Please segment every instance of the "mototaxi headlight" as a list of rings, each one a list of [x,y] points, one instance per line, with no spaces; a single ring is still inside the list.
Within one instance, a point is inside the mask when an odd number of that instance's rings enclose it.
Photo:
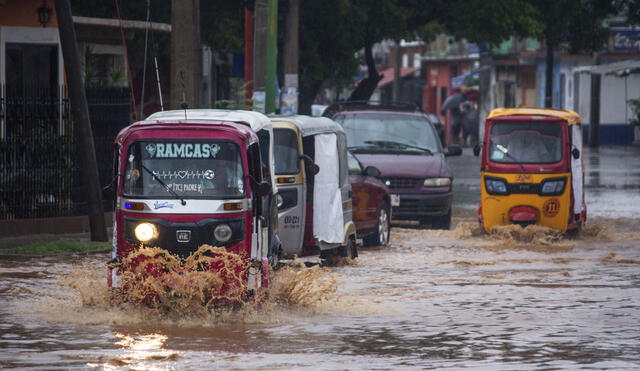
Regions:
[[[508,193],[507,190],[507,186],[505,181],[500,179],[486,178],[485,179],[485,186],[487,193],[497,195],[495,194],[500,195],[500,194],[504,195]]]
[[[544,181],[540,192],[543,195],[557,195],[562,194],[563,190],[564,192],[565,180],[563,179],[558,179],[554,180]]]
[[[451,179],[449,178],[428,178],[424,180],[424,184],[422,184],[426,187],[439,187],[450,186],[451,184]]]
[[[142,242],[147,242],[153,239],[157,238],[158,232],[157,234],[157,229],[153,223],[144,222],[137,225],[134,230],[135,237]]]
[[[215,239],[219,242],[224,243],[230,240],[232,236],[232,231],[231,227],[227,224],[218,224],[214,229],[214,235]]]

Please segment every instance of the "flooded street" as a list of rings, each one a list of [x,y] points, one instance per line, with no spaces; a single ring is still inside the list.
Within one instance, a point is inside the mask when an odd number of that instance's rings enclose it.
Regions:
[[[0,259],[0,368],[161,369],[392,369],[417,368],[464,369],[639,369],[640,363],[640,192],[639,147],[607,148],[585,153],[588,226],[577,236],[563,238],[531,226],[524,231],[504,227],[498,235],[486,236],[479,232],[475,214],[479,198],[479,162],[466,148],[463,156],[449,160],[456,176],[453,231],[420,230],[404,224],[392,230],[392,246],[386,249],[364,249],[354,264],[314,272],[305,277],[307,289],[293,293],[289,288],[275,287],[272,299],[261,306],[194,317],[183,313],[159,313],[137,308],[109,306],[106,297],[106,254],[20,260]]]

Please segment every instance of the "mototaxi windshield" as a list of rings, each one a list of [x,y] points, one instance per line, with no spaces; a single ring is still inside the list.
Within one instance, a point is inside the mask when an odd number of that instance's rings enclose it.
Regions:
[[[134,142],[130,146],[127,153],[123,194],[128,197],[168,199],[176,197],[167,188],[171,189],[178,195],[185,198],[222,199],[243,197],[245,192],[243,165],[239,146],[231,141],[217,140],[147,140]]]
[[[562,159],[562,126],[556,123],[526,122],[497,122],[492,127],[490,133],[490,143],[489,160],[498,163],[542,163],[547,164],[560,162]]]

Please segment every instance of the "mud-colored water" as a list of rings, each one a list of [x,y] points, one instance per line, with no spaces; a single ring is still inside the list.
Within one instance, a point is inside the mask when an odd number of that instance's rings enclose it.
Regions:
[[[454,229],[450,231],[421,230],[407,225],[392,230],[390,248],[363,249],[355,263],[329,268],[295,266],[274,273],[271,290],[258,306],[252,303],[233,309],[217,307],[195,295],[178,297],[163,306],[136,305],[135,300],[113,303],[106,286],[106,254],[22,260],[0,260],[0,368],[67,369],[282,369],[473,369],[486,370],[613,369],[640,369],[640,225],[637,160],[640,147],[595,150],[585,149],[588,223],[577,236],[561,236],[543,228],[502,227],[485,236],[474,221],[479,197],[478,177],[479,159],[468,155],[449,159],[457,176],[454,185]]]
[[[637,368],[640,364],[640,240],[636,231],[640,225],[636,220],[599,219],[592,222],[576,237],[563,237],[543,228],[504,227],[485,236],[471,219],[458,218],[452,231],[435,231],[407,228],[393,228],[391,248],[362,250],[356,263],[332,269],[298,265],[275,272],[269,293],[258,306],[252,302],[236,309],[211,307],[197,295],[179,298],[171,305],[153,307],[113,301],[106,286],[105,255],[0,261],[0,366],[27,368],[187,369],[212,368],[258,369],[394,369],[399,368],[556,369],[594,368],[599,369]]]

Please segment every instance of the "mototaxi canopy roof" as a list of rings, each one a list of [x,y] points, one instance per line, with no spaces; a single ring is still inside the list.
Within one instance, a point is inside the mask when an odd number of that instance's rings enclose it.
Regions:
[[[276,122],[286,122],[294,124],[300,131],[302,136],[305,137],[319,134],[330,133],[342,133],[344,136],[344,131],[341,125],[334,121],[326,117],[317,117],[301,115],[291,115],[289,116],[270,116],[271,121]]]
[[[579,115],[575,111],[569,110],[563,110],[543,108],[530,108],[498,108],[491,111],[487,117],[489,119],[505,116],[545,116],[556,117],[567,121],[570,126],[576,124],[581,125],[582,121]]]
[[[273,193],[277,193],[277,188],[275,180],[275,172],[273,151],[273,129],[272,124],[268,117],[261,113],[255,111],[239,110],[211,109],[188,109],[184,110],[173,110],[156,112],[148,117],[147,120],[168,121],[175,121],[179,122],[189,120],[225,122],[231,122],[248,125],[256,134],[263,130],[268,133],[269,141],[269,159],[266,160],[270,169],[270,175]]]
[[[271,122],[268,117],[263,114],[254,111],[236,110],[210,109],[189,109],[185,110],[173,110],[156,112],[148,117],[147,120],[169,121],[184,120],[201,120],[222,121],[242,123],[248,125],[256,132],[263,130],[271,130]]]

